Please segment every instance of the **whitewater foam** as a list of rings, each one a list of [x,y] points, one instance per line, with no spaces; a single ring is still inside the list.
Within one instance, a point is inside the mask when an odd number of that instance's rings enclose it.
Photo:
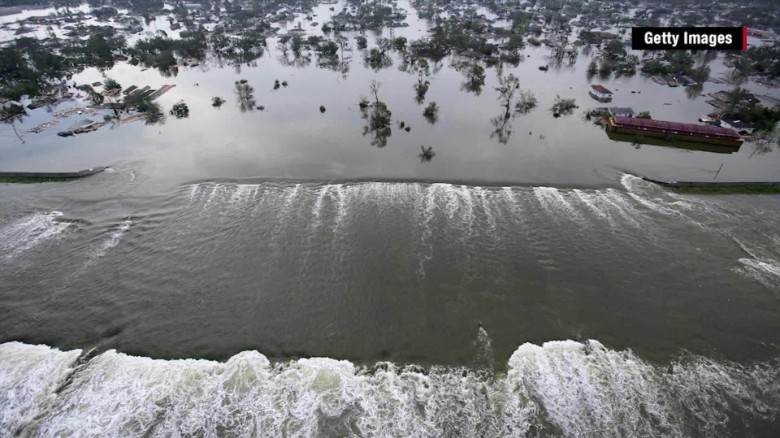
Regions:
[[[133,224],[132,220],[129,219],[122,222],[110,233],[108,237],[95,251],[92,258],[94,259],[102,257],[110,250],[118,245],[123,237]]]
[[[343,360],[313,358],[273,364],[257,351],[245,351],[222,363],[204,360],[156,360],[109,351],[89,360],[54,399],[38,403],[41,394],[50,394],[62,376],[40,370],[70,370],[77,353],[51,353],[51,349],[13,343],[0,346],[0,368],[7,395],[22,387],[42,410],[35,419],[17,404],[0,404],[5,424],[23,425],[32,435],[47,436],[257,436],[559,436],[720,436],[755,422],[774,422],[780,413],[780,365],[777,360],[748,367],[689,355],[667,366],[654,366],[629,351],[613,351],[598,342],[552,341],[542,345],[522,344],[510,358],[506,375],[465,368],[404,366],[382,361],[373,366],[359,366]],[[24,355],[24,366],[14,368],[4,351],[9,350],[44,348],[41,356]],[[483,338],[478,346],[490,348]],[[32,378],[41,375],[43,382]]]
[[[549,187],[533,187],[534,194],[545,211],[553,216],[553,220],[560,217],[564,218],[573,219],[578,222],[581,222],[581,215],[571,203],[557,188]],[[566,215],[559,215],[562,211]]]
[[[257,189],[257,185],[243,184],[238,184],[233,192],[229,201],[230,204],[244,203],[245,202],[253,199],[252,193]]]
[[[0,251],[5,252],[5,258],[10,259],[48,240],[57,238],[70,227],[72,223],[59,220],[64,214],[59,211],[53,211],[48,213],[38,213],[27,216],[0,227]]]
[[[64,352],[41,345],[28,345],[16,342],[0,344],[0,437],[12,436],[19,428],[33,420],[39,412],[55,399],[55,391],[72,371],[81,350]]]

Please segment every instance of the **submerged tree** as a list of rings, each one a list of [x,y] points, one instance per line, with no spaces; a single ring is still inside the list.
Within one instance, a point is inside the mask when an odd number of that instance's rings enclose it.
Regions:
[[[559,96],[557,96],[551,109],[555,117],[559,117],[563,115],[569,115],[573,113],[574,109],[578,108],[575,102],[575,99],[570,99],[562,98]]]
[[[90,87],[90,90],[88,91],[89,97],[89,99],[93,106],[98,106],[102,105],[105,100],[105,97]]]
[[[703,90],[703,85],[701,84],[692,84],[694,85],[689,85],[685,90],[687,98],[693,100],[697,98],[702,94]]]
[[[111,78],[105,78],[103,85],[104,89],[107,95],[117,94],[122,90],[122,86],[115,80]]]
[[[367,119],[367,124],[363,129],[363,135],[371,134],[372,138],[371,145],[378,147],[385,147],[388,139],[391,134],[391,123],[392,113],[384,102],[380,101],[378,95],[381,83],[373,80],[370,85],[371,92],[374,97],[374,102],[370,103],[364,98],[361,99],[360,104],[361,112],[364,119]]]
[[[404,50],[401,53],[402,57],[402,61],[398,68],[401,71],[417,75],[417,80],[413,85],[415,92],[415,101],[419,104],[423,103],[431,82],[427,79],[431,74],[430,64],[426,59],[418,56],[408,51]]]
[[[222,98],[218,96],[216,96],[212,98],[212,106],[216,108],[218,108],[222,106],[225,102],[226,101]]]
[[[392,58],[388,55],[384,49],[380,48],[372,48],[364,53],[364,60],[365,64],[371,68],[376,71],[381,70],[379,69],[390,67],[392,64]]]
[[[494,89],[499,92],[499,101],[501,101],[502,105],[505,109],[504,118],[508,119],[512,113],[512,109],[515,93],[517,93],[519,89],[519,78],[510,73],[507,77],[499,77],[499,86]]]
[[[421,162],[430,162],[433,157],[435,156],[435,152],[432,150],[432,146],[427,148],[426,147],[421,145],[421,153],[417,155],[420,157]]]
[[[506,144],[511,135],[512,131],[513,102],[515,93],[519,90],[519,79],[512,74],[507,75],[509,76],[503,77],[499,76],[499,86],[494,89],[499,92],[499,100],[503,109],[502,113],[491,119],[491,123],[494,128],[490,138],[498,137],[498,141],[503,144]]]
[[[142,113],[148,112],[150,108],[152,108],[154,103],[149,94],[138,92],[134,92],[124,98],[121,109],[126,112],[135,111]]]
[[[246,79],[242,79],[235,82],[235,92],[237,97],[239,108],[242,112],[250,111],[254,109],[256,105],[254,95],[254,88],[250,85],[248,83]]]
[[[147,108],[145,112],[146,116],[145,123],[149,125],[158,124],[163,124],[165,121],[165,116],[159,104],[155,102],[151,102]]]
[[[533,94],[529,91],[524,91],[520,89],[519,80],[515,75],[510,74],[504,77],[499,76],[499,86],[494,89],[499,92],[499,100],[503,109],[501,114],[491,119],[494,130],[491,134],[491,138],[498,137],[498,141],[503,144],[506,144],[512,132],[512,120],[516,114],[525,114],[532,110],[537,104],[537,100]]]
[[[599,72],[599,68],[598,63],[596,59],[593,59],[590,63],[587,70],[587,77],[589,81],[592,78]]]
[[[111,78],[107,77],[104,81],[103,85],[104,91],[104,95],[108,97],[109,101],[108,105],[114,112],[114,117],[118,119],[120,110],[123,109],[124,105],[117,102],[117,97],[122,90],[122,86],[115,80]]]
[[[0,108],[0,119],[2,122],[11,124],[15,134],[24,145],[25,141],[18,132],[16,128],[15,123],[17,120],[21,120],[22,117],[27,114],[23,106],[13,103],[11,103]]]
[[[438,114],[439,108],[436,102],[430,102],[428,106],[423,110],[423,115],[429,123],[434,124],[438,121]]]
[[[170,109],[170,114],[174,116],[179,119],[189,117],[189,109],[186,103],[182,101],[177,102],[179,103],[174,104],[171,110]]]
[[[491,139],[497,137],[499,142],[499,143],[503,144],[507,143],[512,133],[512,128],[511,119],[508,117],[504,117],[504,115],[499,115],[490,119],[491,123],[494,129],[491,133],[490,137]]]
[[[536,98],[531,91],[520,91],[517,103],[515,105],[515,113],[525,114],[529,112],[536,107],[538,102]]]
[[[419,104],[423,103],[428,90],[430,85],[430,81],[421,79],[417,81],[414,85],[415,93],[415,102]]]
[[[464,71],[465,81],[462,85],[462,89],[475,94],[480,95],[485,82],[485,69],[479,63],[475,63],[468,66]]]

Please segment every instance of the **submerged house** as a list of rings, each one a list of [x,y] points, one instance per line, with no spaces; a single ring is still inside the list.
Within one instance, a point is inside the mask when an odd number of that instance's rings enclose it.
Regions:
[[[734,130],[743,135],[748,135],[753,133],[755,128],[749,123],[744,121],[732,119],[722,118],[720,121],[720,126],[724,128],[729,128]]]
[[[611,91],[600,85],[593,85],[590,87],[589,94],[595,99],[604,102],[611,101],[613,97],[613,93]]]
[[[626,107],[610,107],[609,110],[610,115],[613,116],[634,117],[635,113],[633,109],[634,108]]]
[[[590,115],[595,116],[601,116],[608,117],[613,116],[634,117],[635,113],[633,109],[629,107],[597,107],[590,110]]]

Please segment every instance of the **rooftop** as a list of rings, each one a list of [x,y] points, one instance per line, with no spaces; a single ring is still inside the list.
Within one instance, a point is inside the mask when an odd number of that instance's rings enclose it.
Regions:
[[[682,134],[737,139],[741,138],[737,132],[732,129],[709,125],[703,125],[684,123],[629,117],[615,116],[613,118],[615,125],[628,128],[633,128]]]
[[[612,94],[612,92],[604,87],[600,85],[591,85],[591,89],[596,92],[604,94]]]

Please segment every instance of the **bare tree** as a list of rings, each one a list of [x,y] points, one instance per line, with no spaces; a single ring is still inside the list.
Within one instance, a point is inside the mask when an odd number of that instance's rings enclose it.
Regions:
[[[376,104],[377,103],[379,103],[378,94],[379,90],[381,86],[381,82],[375,81],[377,80],[372,80],[371,84],[369,86],[372,94],[374,95]]]

